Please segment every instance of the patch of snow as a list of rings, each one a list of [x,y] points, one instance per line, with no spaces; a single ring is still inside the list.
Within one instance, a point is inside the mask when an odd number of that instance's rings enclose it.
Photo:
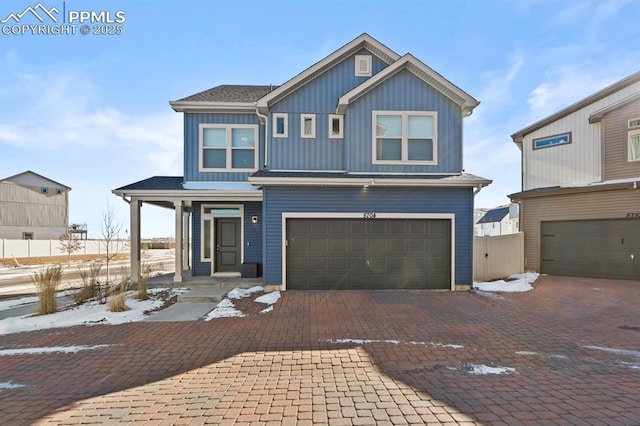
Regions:
[[[402,340],[389,340],[367,339],[352,339],[346,338],[344,339],[327,340],[328,342],[342,344],[361,344],[380,343],[384,343],[397,345],[401,344],[408,345],[418,345],[427,347],[438,348],[444,348],[459,349],[464,348],[464,346],[455,344],[446,344],[434,342],[400,341]]]
[[[38,303],[38,296],[29,296],[27,297],[23,297],[16,299],[12,299],[0,301],[0,310],[6,310],[14,308],[20,306],[28,304]],[[58,293],[57,297],[62,297],[74,294],[77,290],[65,290]]]
[[[490,292],[524,292],[532,290],[534,288],[530,285],[537,280],[540,274],[531,272],[520,274],[514,274],[509,277],[513,281],[507,281],[501,280],[490,282],[474,282],[473,287],[479,291]]]
[[[25,387],[26,385],[16,383],[12,383],[11,381],[7,382],[0,382],[0,391],[4,389],[11,389]]]
[[[248,289],[239,288],[235,288],[227,293],[226,297],[230,299],[237,299],[247,297],[253,293],[264,291],[264,288],[261,286],[255,286]]]
[[[279,299],[280,299],[281,295],[280,291],[275,291],[268,293],[261,296],[255,299],[254,301],[260,303],[271,305],[275,304]]]
[[[67,327],[79,325],[110,324],[112,325],[140,321],[146,317],[144,311],[156,310],[164,304],[163,300],[150,298],[144,301],[134,299],[135,291],[125,292],[126,303],[130,310],[123,312],[108,312],[108,304],[101,304],[95,300],[53,314],[43,315],[27,315],[0,320],[0,335],[53,328]]]
[[[28,348],[8,349],[0,350],[0,356],[30,355],[57,353],[75,353],[86,350],[94,350],[108,347],[112,345],[102,344],[104,345],[95,345],[91,346],[87,345],[71,346],[42,347]]]
[[[640,358],[640,351],[628,350],[604,347],[588,345],[587,346],[583,346],[584,348],[592,350],[598,350],[616,354],[621,355],[628,356],[636,358]]]
[[[538,356],[542,358],[552,358],[569,360],[570,359],[568,356],[559,354],[541,354],[536,352],[526,351],[519,351],[515,352],[516,355],[527,356]]]
[[[274,306],[272,305],[270,305],[270,306],[260,311],[260,313],[265,313],[272,312],[274,310]]]
[[[475,375],[504,374],[515,373],[515,368],[507,367],[499,367],[501,366],[493,367],[481,364],[470,364],[466,366],[466,371],[470,374]]]
[[[226,298],[221,301],[217,306],[204,317],[204,320],[207,321],[218,318],[239,317],[244,317],[245,315],[240,311],[235,308],[235,306],[231,300]]]

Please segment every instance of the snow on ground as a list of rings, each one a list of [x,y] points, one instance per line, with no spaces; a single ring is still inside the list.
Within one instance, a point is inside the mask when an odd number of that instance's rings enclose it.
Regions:
[[[0,382],[0,391],[2,391],[4,389],[9,389],[25,387],[25,385],[16,383],[12,383],[11,381],[7,382]]]
[[[636,358],[640,358],[640,351],[611,348],[596,346],[588,345],[582,347],[592,350],[597,350],[612,353],[619,355],[622,355]]]
[[[131,291],[126,293],[126,303],[130,310],[123,312],[108,312],[108,304],[101,304],[95,300],[53,314],[43,315],[27,315],[0,320],[0,335],[29,331],[83,325],[106,324],[119,324],[140,321],[146,317],[145,311],[155,310],[163,306],[164,301],[154,297],[163,290],[170,291],[170,298],[185,289],[176,289],[172,290],[168,289],[149,289],[148,294],[152,296],[149,300],[141,301],[134,298],[135,292]]]
[[[38,303],[38,296],[27,296],[29,297],[24,297],[17,299],[15,299],[0,301],[0,310],[5,310],[13,308],[27,304]],[[77,290],[66,290],[64,291],[58,292],[57,297],[61,297],[68,296],[74,294]]]
[[[56,353],[76,353],[81,351],[99,349],[108,347],[112,345],[102,344],[104,345],[95,345],[91,346],[87,345],[69,346],[40,347],[32,348],[26,348],[10,349],[0,350],[0,356],[28,355],[32,355]]]
[[[481,364],[467,364],[466,367],[466,371],[470,374],[475,375],[504,374],[515,373],[515,368],[507,367],[493,367]]]
[[[233,300],[235,300],[251,296],[251,294],[263,291],[265,290],[262,286],[255,286],[248,289],[235,288],[228,292],[226,298],[221,301],[215,308],[204,317],[205,322],[216,318],[239,317],[244,317],[245,315],[235,307]],[[259,313],[267,313],[273,311],[273,305],[278,301],[281,296],[279,291],[276,291],[267,293],[255,299],[254,302],[270,305]]]
[[[416,345],[435,348],[442,348],[459,349],[464,348],[464,346],[455,344],[445,344],[437,342],[424,342],[412,341],[390,340],[366,339],[353,339],[345,338],[343,339],[327,340],[328,342],[342,344],[361,344],[380,343],[384,343],[397,345],[401,344],[408,345]]]
[[[530,285],[537,280],[539,276],[539,273],[528,272],[521,274],[514,274],[507,278],[514,279],[509,281],[501,280],[489,282],[474,282],[473,287],[479,291],[492,292],[524,292],[532,290],[534,288]]]

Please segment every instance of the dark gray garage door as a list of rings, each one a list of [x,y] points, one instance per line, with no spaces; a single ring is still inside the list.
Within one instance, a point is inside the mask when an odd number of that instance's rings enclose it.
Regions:
[[[333,219],[288,219],[286,223],[287,246],[286,269],[287,289],[451,289],[451,220],[383,219]]]
[[[588,220],[541,222],[541,271],[547,274],[556,275],[618,279],[640,279],[640,221],[633,220],[615,219],[617,220]]]

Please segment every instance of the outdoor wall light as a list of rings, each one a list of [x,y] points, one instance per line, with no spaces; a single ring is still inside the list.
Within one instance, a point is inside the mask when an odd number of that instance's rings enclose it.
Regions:
[[[251,220],[253,224],[257,224],[259,220],[258,221],[258,216],[252,216]]]

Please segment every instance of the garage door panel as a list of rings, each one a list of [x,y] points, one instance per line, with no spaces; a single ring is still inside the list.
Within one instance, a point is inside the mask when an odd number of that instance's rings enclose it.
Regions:
[[[587,277],[621,279],[640,279],[640,264],[638,256],[640,255],[640,222],[632,220],[620,219],[608,219],[604,220],[588,220],[541,222],[541,272],[553,275],[578,276]]]
[[[321,219],[287,219],[287,287],[291,289],[341,289],[434,288],[449,289],[451,284],[451,221],[438,219],[376,219],[372,220],[354,219],[325,218]]]

